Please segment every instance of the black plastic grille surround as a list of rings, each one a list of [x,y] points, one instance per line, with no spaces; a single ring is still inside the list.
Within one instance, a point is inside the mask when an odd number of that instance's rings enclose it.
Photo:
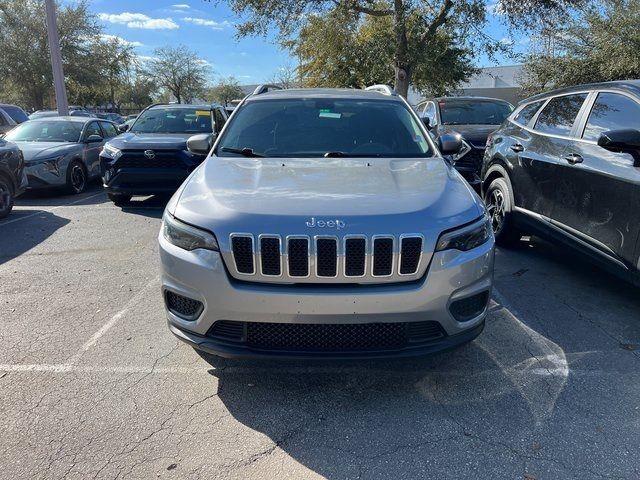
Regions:
[[[366,239],[362,238],[347,238],[345,241],[345,275],[351,277],[356,277],[363,276],[365,272],[366,254]]]
[[[397,349],[442,338],[446,335],[440,324],[434,321],[390,323],[346,324],[300,324],[222,321],[217,321],[206,335],[216,339],[241,343],[252,349],[307,352],[344,352],[391,349]]]
[[[337,274],[337,240],[332,238],[317,238],[316,248],[317,274],[320,277],[335,277]]]
[[[254,269],[253,252],[253,241],[251,237],[241,236],[234,236],[231,240],[233,254],[238,272],[245,274],[252,274],[256,271]]]
[[[292,238],[288,240],[288,261],[289,275],[293,277],[305,277],[309,275],[309,249],[308,240],[304,238]]]
[[[260,239],[261,262],[262,274],[267,275],[277,276],[281,275],[280,244],[279,238],[271,237],[265,237]]]
[[[167,290],[165,293],[165,299],[167,307],[172,313],[182,317],[189,318],[197,316],[203,308],[203,306],[201,302],[175,293]]]
[[[422,238],[418,237],[408,237],[401,240],[401,251],[400,274],[406,275],[415,273],[418,268],[422,250]]]
[[[393,267],[393,238],[376,238],[374,241],[374,250],[373,273],[374,276],[386,276],[391,275]]]
[[[485,291],[462,299],[453,301],[450,306],[450,311],[451,313],[457,321],[467,321],[481,314],[484,310],[487,304],[489,297],[489,292]]]

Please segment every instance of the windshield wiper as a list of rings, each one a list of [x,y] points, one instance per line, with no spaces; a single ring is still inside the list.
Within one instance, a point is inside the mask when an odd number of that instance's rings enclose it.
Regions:
[[[265,157],[265,155],[259,153],[253,152],[255,151],[251,148],[247,148],[247,147],[241,149],[226,147],[222,147],[221,150],[225,152],[234,153],[242,155],[246,157]]]

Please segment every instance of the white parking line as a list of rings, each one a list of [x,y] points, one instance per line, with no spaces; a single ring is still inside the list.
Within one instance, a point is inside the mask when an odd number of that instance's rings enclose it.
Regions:
[[[34,213],[30,214],[26,216],[17,218],[0,223],[0,227],[7,225],[39,215],[43,213],[48,213],[61,208],[77,204],[89,199],[94,198],[101,195],[104,195],[104,192],[99,192],[99,193],[86,197],[77,200],[63,205],[59,205],[49,209],[41,209]]]
[[[115,314],[97,331],[92,336],[88,341],[84,343],[79,351],[72,357],[68,360],[67,365],[72,365],[76,363],[84,353],[97,343],[102,336],[108,331],[144,296],[149,288],[157,283],[160,277],[156,277],[147,284],[133,297],[127,303],[124,308]]]
[[[85,373],[123,373],[127,374],[134,373],[179,373],[206,372],[215,367],[210,366],[194,367],[168,367],[164,368],[148,366],[114,366],[110,367],[106,366],[85,366],[66,364],[0,364],[0,372],[39,372],[62,373],[72,372]]]

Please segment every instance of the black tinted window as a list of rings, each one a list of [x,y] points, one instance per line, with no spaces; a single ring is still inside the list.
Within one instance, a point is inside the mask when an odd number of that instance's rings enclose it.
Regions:
[[[583,135],[583,139],[593,140],[597,140],[601,133],[611,130],[622,129],[636,129],[640,130],[640,105],[630,98],[623,95],[612,93],[599,93],[589,116]]]
[[[438,102],[440,109],[440,116],[443,124],[447,125],[464,124],[477,124],[498,125],[502,123],[512,111],[511,105],[507,103],[482,100],[446,100]]]
[[[215,129],[216,132],[220,132],[226,121],[224,115],[219,111],[221,110],[217,109],[214,111]]]
[[[256,152],[268,156],[289,157],[293,156],[320,157],[329,152],[347,156],[378,156],[423,157],[431,155],[429,145],[411,111],[403,104],[397,101],[375,100],[337,99],[320,99],[253,100],[240,107],[224,134],[217,149],[217,155],[234,155],[228,149],[252,149]]]
[[[106,122],[100,122],[102,128],[106,138],[109,138],[114,137],[118,135],[118,133],[115,127],[112,123]]]
[[[97,135],[101,137],[103,136],[102,132],[97,122],[92,122],[87,125],[87,126],[85,130],[84,137],[85,139],[92,135]]]
[[[189,108],[169,107],[165,108],[161,107],[154,107],[140,114],[132,128],[131,131],[137,133],[212,133],[212,127],[211,110],[200,110],[193,107]]]
[[[539,101],[527,105],[522,108],[516,115],[513,119],[513,121],[521,125],[526,126],[530,121],[545,101]]]
[[[10,105],[6,105],[1,107],[15,122],[20,123],[24,122],[28,120],[28,116],[26,114],[23,110],[16,106]]]
[[[551,99],[544,108],[536,120],[535,130],[546,133],[558,135],[569,135],[571,131],[576,117],[587,95],[585,92],[580,94],[568,95]]]

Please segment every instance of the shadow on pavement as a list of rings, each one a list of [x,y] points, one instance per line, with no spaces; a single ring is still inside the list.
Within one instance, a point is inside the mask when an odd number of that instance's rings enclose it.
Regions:
[[[123,212],[154,218],[161,218],[166,205],[172,196],[168,195],[154,195],[156,196],[144,197],[145,198],[136,197],[120,207]]]
[[[91,205],[104,203],[106,200],[106,194],[98,195],[104,191],[101,183],[93,180],[82,194],[75,195],[67,193],[64,189],[57,188],[34,190],[29,190],[17,198],[15,202],[15,206],[30,206],[47,208],[72,204],[76,204]]]
[[[35,210],[19,210],[8,217],[0,221],[0,265],[28,251],[47,239],[58,230],[70,222],[69,219],[59,217],[50,212]],[[29,222],[11,222],[14,220],[29,216],[33,216]]]

